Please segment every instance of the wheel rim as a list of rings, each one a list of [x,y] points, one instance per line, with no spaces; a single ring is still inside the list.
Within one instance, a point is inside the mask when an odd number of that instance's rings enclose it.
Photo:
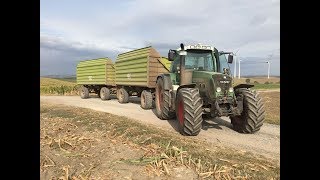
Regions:
[[[184,105],[182,100],[180,100],[178,104],[178,119],[181,125],[183,125],[184,121]]]

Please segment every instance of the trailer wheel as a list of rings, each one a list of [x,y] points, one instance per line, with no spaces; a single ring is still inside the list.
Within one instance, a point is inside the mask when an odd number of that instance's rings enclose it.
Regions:
[[[100,90],[100,98],[103,100],[109,100],[110,98],[110,90],[106,87],[102,87]]]
[[[80,96],[82,99],[86,99],[89,98],[89,91],[87,87],[83,86],[80,88]]]
[[[164,90],[164,85],[162,77],[161,79],[160,77],[157,81],[156,87],[155,98],[156,114],[158,118],[166,120],[169,119],[173,119],[175,115],[175,113],[169,110],[169,103],[170,99],[169,92],[168,90]]]
[[[152,100],[153,102],[152,94],[151,92],[144,90],[143,90],[141,94],[141,107],[144,109],[151,109],[152,107]]]
[[[198,89],[194,88],[183,88],[178,91],[176,105],[176,115],[178,119],[180,127],[180,132],[184,135],[194,136],[198,135],[201,129],[203,120],[202,117],[202,109],[203,103],[200,97],[200,94]]]
[[[127,91],[123,88],[120,88],[118,91],[118,96],[117,94],[118,102],[121,103],[128,103],[129,101],[129,95]]]
[[[265,119],[265,111],[262,99],[258,93],[245,88],[241,88],[236,91],[236,96],[242,95],[243,97],[243,111],[240,116],[236,116],[230,117],[232,125],[237,132],[244,133],[253,133],[259,131]]]

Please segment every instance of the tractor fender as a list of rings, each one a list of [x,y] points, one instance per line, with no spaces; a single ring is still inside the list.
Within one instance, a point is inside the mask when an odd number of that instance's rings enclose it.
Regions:
[[[176,92],[177,92],[176,95],[180,89],[183,88],[192,88],[196,87],[196,84],[194,83],[190,83],[192,84],[187,84],[179,86],[179,87]]]
[[[164,79],[163,80],[164,86],[164,90],[168,90],[172,89],[172,82],[170,76],[170,74],[162,74],[158,76],[157,79],[158,80],[160,78]]]
[[[250,88],[255,86],[251,84],[239,84],[236,86],[232,88],[235,90],[241,88]]]

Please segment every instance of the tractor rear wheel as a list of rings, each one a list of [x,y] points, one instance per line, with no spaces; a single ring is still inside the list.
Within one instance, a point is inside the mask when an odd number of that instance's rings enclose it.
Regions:
[[[144,90],[143,90],[141,94],[141,107],[144,109],[151,109],[152,107],[152,100],[153,102],[152,94],[151,92]]]
[[[198,89],[194,88],[183,88],[178,91],[176,105],[176,115],[179,121],[180,132],[185,135],[193,136],[198,135],[201,129],[203,120],[202,117],[203,110],[202,109],[203,103]]]
[[[109,100],[110,98],[110,90],[106,87],[102,87],[100,90],[100,96],[101,100]]]
[[[239,96],[243,95],[243,111],[240,116],[236,116],[230,117],[232,125],[237,132],[244,133],[253,133],[259,131],[264,122],[265,118],[265,109],[263,104],[262,99],[258,93],[246,88],[241,88],[236,91],[236,95]]]
[[[121,103],[128,103],[129,101],[129,95],[127,91],[123,88],[121,88],[118,90],[117,99],[118,97],[118,102]]]
[[[169,90],[164,90],[164,85],[162,77],[157,80],[155,95],[155,99],[156,113],[157,117],[164,120],[173,119],[175,115],[175,113],[171,111],[170,112],[169,103],[170,99],[171,101],[169,94]]]
[[[80,96],[82,99],[86,99],[89,98],[89,91],[87,87],[83,86],[80,88]]]

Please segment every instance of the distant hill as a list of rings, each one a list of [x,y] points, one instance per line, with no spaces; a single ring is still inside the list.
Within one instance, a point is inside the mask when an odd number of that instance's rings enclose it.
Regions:
[[[67,80],[63,78],[53,78],[41,77],[40,80],[40,87],[59,86],[63,85],[66,86],[75,86],[76,84],[74,79],[74,81],[70,81],[68,78]]]
[[[60,79],[69,78],[76,78],[76,75],[44,75],[39,77],[52,78],[56,78]]]
[[[244,76],[241,76],[241,78],[265,78],[268,76],[264,75],[248,75]],[[271,76],[270,74],[270,78],[280,78],[280,76]]]

